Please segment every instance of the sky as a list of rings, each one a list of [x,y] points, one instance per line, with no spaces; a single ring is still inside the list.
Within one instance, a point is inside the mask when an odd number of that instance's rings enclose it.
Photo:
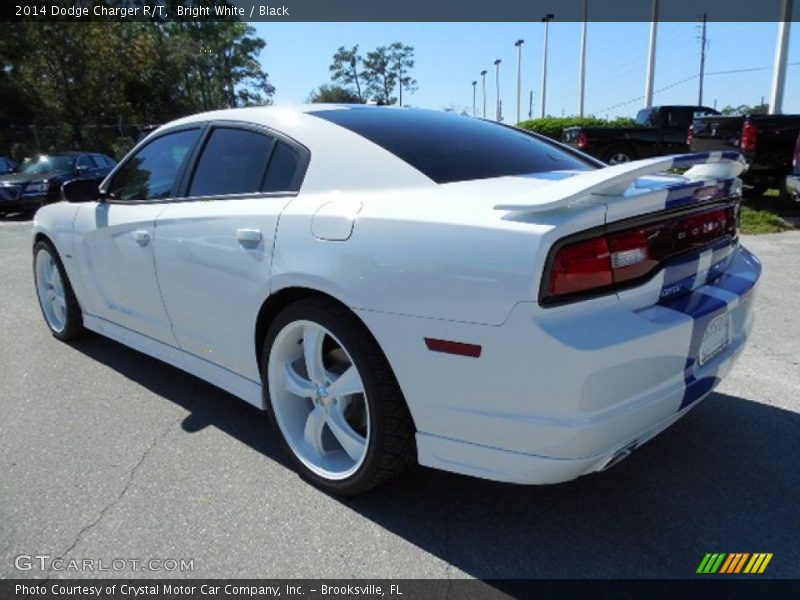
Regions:
[[[415,47],[418,91],[403,102],[418,107],[472,112],[472,80],[478,80],[477,103],[481,112],[480,71],[486,69],[487,116],[493,116],[497,96],[494,60],[500,58],[500,96],[506,123],[515,121],[517,108],[516,91],[517,55],[514,41],[524,39],[521,68],[523,118],[527,116],[530,90],[534,90],[534,117],[539,116],[542,65],[543,23],[278,23],[252,23],[258,35],[268,42],[260,58],[277,90],[273,99],[276,104],[302,103],[319,84],[330,82],[329,62],[338,47],[358,44],[363,52],[398,41]],[[758,104],[769,99],[778,23],[709,23],[703,104],[717,107]],[[588,23],[585,113],[602,117],[633,116],[643,104],[650,23]],[[662,23],[658,25],[654,104],[696,104],[698,99],[700,50],[700,23]],[[555,21],[550,24],[546,107],[547,115],[564,116],[578,114],[579,62],[581,23]],[[800,24],[795,23],[790,42],[783,113],[800,112]],[[747,70],[735,73],[720,73],[734,70]]]

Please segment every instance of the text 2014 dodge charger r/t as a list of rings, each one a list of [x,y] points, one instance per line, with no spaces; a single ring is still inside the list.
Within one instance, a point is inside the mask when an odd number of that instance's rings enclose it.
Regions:
[[[760,274],[760,262],[738,243],[737,228],[742,163],[734,152],[663,157],[605,168],[590,157],[529,133],[476,119],[423,110],[319,105],[295,108],[248,108],[195,115],[161,127],[136,147],[96,189],[79,182],[64,185],[68,201],[40,209],[33,226],[34,276],[43,315],[56,338],[68,340],[87,328],[184,369],[264,409],[300,473],[320,487],[338,493],[359,493],[390,477],[411,462],[490,479],[523,483],[554,483],[604,469],[670,425],[708,394],[730,369],[751,329],[753,292]],[[688,167],[683,176],[656,173]]]

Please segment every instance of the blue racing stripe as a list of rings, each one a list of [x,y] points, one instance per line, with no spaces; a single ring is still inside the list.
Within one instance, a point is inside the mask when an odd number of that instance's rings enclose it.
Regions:
[[[670,308],[693,318],[691,338],[688,356],[684,368],[685,391],[679,410],[686,408],[712,390],[719,381],[716,369],[698,380],[693,372],[705,331],[712,320],[726,311],[728,306],[726,302],[700,293],[692,293],[683,296],[665,305]]]
[[[718,189],[711,198],[702,199],[702,202],[709,202],[729,196],[735,180],[732,177],[715,182],[697,181],[675,185],[668,188],[667,197],[665,201],[665,208],[671,209],[694,204],[698,204],[701,202],[694,194],[699,189],[716,185]]]
[[[681,295],[677,297],[664,297],[665,290],[674,288],[677,284],[673,282],[669,288],[666,276],[659,304],[692,318],[692,330],[688,354],[684,369],[685,392],[679,410],[684,409],[711,391],[719,381],[718,368],[712,369],[699,379],[695,376],[695,364],[698,359],[700,346],[708,326],[713,319],[727,311],[729,306],[728,302],[698,291]],[[741,298],[751,292],[757,282],[744,277],[716,272],[716,268],[729,262],[732,243],[728,243],[725,247],[715,248],[715,255],[718,251],[723,257],[710,269],[706,281],[712,281],[712,271],[715,280],[713,286],[731,293]]]
[[[664,270],[664,279],[659,298],[661,304],[670,299],[690,291],[693,287],[698,269],[699,259],[699,255],[692,255],[677,260],[670,263]]]

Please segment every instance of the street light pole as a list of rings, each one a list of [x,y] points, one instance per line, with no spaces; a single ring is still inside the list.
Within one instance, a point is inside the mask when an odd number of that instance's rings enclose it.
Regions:
[[[486,78],[487,70],[482,70],[480,74],[482,77],[482,106],[483,104],[482,116],[485,120],[486,116]]]
[[[499,80],[499,66],[501,62],[501,59],[497,59],[493,62],[496,67],[496,90],[497,94],[496,97],[497,101],[496,106],[496,121],[499,122],[501,117],[500,99]]]
[[[477,81],[473,80],[475,81],[472,81],[473,93],[473,117],[476,117],[476,91]]]
[[[546,91],[547,69],[548,36],[549,22],[554,18],[554,14],[546,14],[541,20],[544,24],[543,60],[542,65],[541,103],[541,118],[545,118],[546,104]]]
[[[658,4],[659,0],[653,0],[652,17],[649,40],[648,63],[646,76],[645,97],[645,107],[648,108],[652,107],[653,99],[653,88],[655,68],[657,31],[658,13]]]
[[[519,123],[521,115],[521,56],[522,46],[524,43],[524,39],[519,39],[514,43],[518,50],[517,73],[517,109],[516,122]]]
[[[769,114],[780,114],[782,111],[782,105],[784,93],[788,51],[790,29],[793,5],[793,0],[783,0],[781,8],[781,15],[777,38],[771,90],[770,94],[769,109]]]
[[[579,73],[579,116],[584,117],[585,83],[585,75],[586,53],[587,38],[588,18],[588,0],[583,0],[583,21],[581,37]]]

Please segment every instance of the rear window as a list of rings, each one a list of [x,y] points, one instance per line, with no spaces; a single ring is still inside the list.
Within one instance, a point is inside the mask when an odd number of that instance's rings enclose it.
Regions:
[[[437,183],[442,183],[562,170],[587,170],[592,168],[588,163],[560,148],[523,131],[474,118],[433,111],[383,108],[354,108],[315,111],[311,114],[341,126],[368,139],[392,153]]]

